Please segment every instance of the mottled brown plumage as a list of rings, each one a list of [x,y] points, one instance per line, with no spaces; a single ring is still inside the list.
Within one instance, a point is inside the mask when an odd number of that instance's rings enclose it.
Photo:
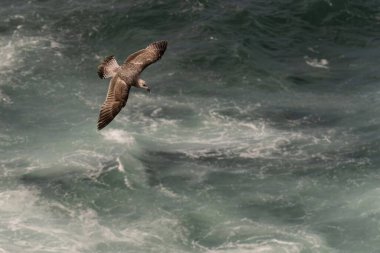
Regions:
[[[130,55],[120,67],[113,56],[106,57],[102,63],[98,67],[98,74],[100,78],[107,78],[112,77],[110,82],[106,99],[101,107],[97,127],[99,131],[110,123],[126,104],[131,86],[145,89],[150,92],[149,88],[143,80],[139,78],[140,74],[146,67],[160,59],[166,50],[167,45],[167,41],[159,41],[151,44],[146,48],[138,51]]]

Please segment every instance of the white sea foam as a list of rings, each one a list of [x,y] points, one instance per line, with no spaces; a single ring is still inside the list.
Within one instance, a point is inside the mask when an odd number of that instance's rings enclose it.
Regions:
[[[216,248],[218,249],[209,250],[206,252],[213,253],[253,253],[251,252],[258,253],[297,253],[302,252],[303,248],[302,244],[297,243],[284,241],[273,239],[274,240],[265,241],[258,243],[229,243],[221,247]]]
[[[304,57],[306,64],[307,64],[312,67],[318,68],[322,68],[327,69],[330,67],[328,65],[329,63],[327,59],[321,59],[311,58],[307,56]]]
[[[159,210],[147,211],[141,220],[128,220],[125,224],[105,223],[95,210],[85,206],[70,206],[64,203],[41,198],[37,190],[26,212],[20,213],[16,210],[20,203],[16,202],[14,208],[9,209],[12,217],[6,224],[8,231],[22,233],[26,236],[33,235],[41,239],[32,241],[24,240],[25,244],[20,243],[25,238],[21,236],[15,248],[9,249],[9,243],[0,243],[0,247],[11,252],[39,252],[43,251],[56,252],[92,252],[100,245],[125,244],[130,249],[138,251],[154,248],[162,252],[169,252],[167,247],[173,247],[172,252],[182,252],[175,246],[179,243],[188,244],[189,233],[181,221],[167,213]],[[301,141],[308,145],[323,142],[322,138],[316,140],[305,134],[271,128],[263,120],[247,121],[226,116],[214,110],[209,113],[199,113],[203,120],[197,131],[182,126],[180,121],[160,118],[160,111],[153,111],[155,115],[136,113],[143,121],[135,121],[136,127],[132,133],[111,128],[100,132],[104,139],[113,145],[118,144],[133,145],[136,141],[132,135],[141,133],[165,146],[165,150],[173,150],[181,152],[196,159],[202,157],[243,157],[248,158],[267,157],[276,157],[283,146],[293,141]],[[247,221],[238,222],[234,224],[223,224],[210,229],[208,236],[215,237],[221,242],[219,246],[207,248],[195,242],[194,249],[204,252],[299,252],[310,249],[317,249],[324,242],[317,236],[289,228],[273,227]],[[88,149],[80,149],[66,155],[59,162],[70,167],[91,169],[99,173],[104,166],[102,162],[110,159],[106,153]],[[141,195],[138,185],[145,183],[145,170],[141,162],[121,156],[115,160],[119,163],[111,168],[126,174],[125,181],[126,187]],[[152,189],[162,197],[181,202],[184,197],[164,185],[158,185]],[[209,167],[196,166],[185,172],[200,178],[210,172]],[[304,157],[304,153],[290,153],[295,157]],[[153,122],[155,127],[144,126]],[[24,197],[24,201],[29,201],[28,197]],[[3,240],[9,240],[10,234]],[[239,241],[232,238],[244,238]],[[65,217],[63,224],[61,216]]]
[[[139,248],[143,247],[152,248],[158,241],[164,245],[167,240],[166,235],[174,228],[173,233],[170,237],[175,236],[176,227],[178,227],[178,221],[168,218],[156,219],[144,222],[127,225],[124,229],[115,229],[106,225],[101,224],[98,214],[92,209],[80,205],[78,206],[72,205],[69,207],[62,203],[41,198],[38,190],[22,187],[14,190],[4,191],[0,192],[0,225],[2,228],[0,231],[0,252],[70,252],[77,253],[85,251],[94,251],[99,244],[125,243],[130,248]],[[35,238],[30,241],[30,237]]]
[[[247,158],[251,159],[258,158],[263,158],[274,159],[282,156],[286,156],[292,159],[301,160],[308,159],[311,155],[303,148],[313,145],[324,145],[331,142],[330,137],[327,133],[321,137],[317,137],[304,131],[295,131],[271,128],[263,119],[251,120],[238,119],[222,113],[224,110],[237,111],[237,114],[248,115],[261,106],[261,104],[246,105],[246,107],[233,104],[229,104],[225,105],[218,101],[211,106],[206,110],[191,103],[174,101],[173,104],[166,104],[169,99],[165,100],[161,97],[156,100],[139,94],[140,99],[136,101],[134,106],[137,108],[145,108],[147,103],[154,108],[153,104],[165,103],[155,109],[149,114],[139,112],[126,116],[122,116],[121,120],[134,126],[129,128],[134,135],[148,136],[151,141],[166,145],[165,149],[169,151],[181,152],[191,158],[212,157],[218,158],[235,157]],[[178,119],[172,119],[162,118],[166,115],[161,115],[163,110],[163,106],[185,108],[189,108],[196,113],[201,120],[201,124],[197,126],[197,130],[184,126],[182,121]],[[297,143],[297,149],[287,149],[286,146],[292,146],[292,143]],[[308,119],[300,119],[304,121]]]
[[[215,240],[225,241],[219,246],[209,248],[201,245],[197,242],[193,242],[194,247],[199,248],[206,252],[213,253],[235,253],[258,252],[273,253],[277,252],[292,253],[297,253],[306,251],[317,252],[323,251],[328,249],[322,239],[318,236],[301,229],[295,229],[289,226],[272,225],[253,221],[248,219],[243,219],[239,221],[230,221],[225,223],[219,224],[207,234],[207,237],[211,237]],[[329,253],[334,251],[325,251]],[[233,239],[235,238],[240,238],[237,240]]]
[[[110,128],[109,129],[105,129],[105,130],[100,132],[101,134],[104,138],[106,140],[114,142],[121,144],[125,144],[129,146],[132,146],[135,142],[135,141],[134,137],[129,134],[125,131],[120,129],[114,129]]]
[[[178,198],[179,196],[175,193],[169,189],[165,187],[161,184],[158,186],[158,190],[164,194],[165,195],[171,198]]]
[[[17,144],[27,143],[28,141],[27,137],[19,136],[14,135],[14,136],[6,134],[1,134],[0,132],[0,146],[5,147]]]
[[[35,49],[40,46],[42,42],[48,41],[48,38],[42,37],[27,37],[16,35],[9,39],[0,39],[0,57],[3,59],[0,63],[0,74],[5,72],[6,73],[12,71],[17,65],[22,64],[24,60],[22,56],[22,53],[29,50]]]
[[[4,213],[5,212],[17,212],[21,210],[28,209],[29,207],[34,205],[38,198],[37,196],[37,192],[30,189],[29,189],[22,187],[22,188],[14,190],[8,190],[0,192],[0,211]]]
[[[0,90],[0,102],[6,104],[12,104],[13,102],[9,96],[5,94]]]
[[[119,156],[116,160],[118,164],[118,168],[117,166],[118,171],[123,172],[121,173],[125,173],[124,176],[124,182],[127,188],[132,189],[130,190],[134,190],[134,188],[131,183],[129,179],[128,180],[128,176],[126,172],[123,164],[120,159],[120,158]]]
[[[62,164],[70,166],[70,167],[79,168],[87,170],[99,171],[98,170],[103,167],[103,163],[104,161],[108,161],[109,159],[105,154],[96,152],[97,151],[84,149],[79,149],[71,153],[66,154],[62,157],[59,159],[59,163]]]
[[[52,48],[56,49],[55,50],[55,55],[59,55],[61,53],[57,50],[63,48],[59,43],[54,41],[48,36],[24,36],[19,30],[23,27],[20,24],[11,36],[5,37],[0,37],[0,76],[3,78],[0,78],[0,86],[5,85],[10,85],[15,86],[16,82],[12,81],[12,73],[23,67],[25,59],[25,54],[29,51],[33,51],[44,50],[45,46],[43,45],[51,41]],[[0,103],[7,104],[12,104],[13,102],[12,98],[0,90]],[[31,72],[34,66],[29,65],[27,70],[18,72],[18,75],[24,75]],[[24,20],[25,18],[20,15],[16,15],[10,18],[13,19]],[[26,83],[17,83],[19,86],[26,85]]]
[[[3,228],[1,232],[0,247],[4,252],[69,252],[77,253],[94,251],[100,245],[124,244],[131,250],[143,251],[154,248],[162,252],[184,252],[178,245],[182,243],[188,244],[189,232],[182,222],[168,212],[162,212],[158,210],[146,211],[142,220],[133,220],[125,224],[116,224],[106,225],[96,211],[81,204],[67,206],[66,204],[41,198],[38,190],[24,187],[9,191],[3,191],[0,195],[0,224]],[[197,242],[193,242],[193,249],[211,253],[226,252],[292,252],[296,253],[312,249],[317,250],[323,248],[323,241],[317,236],[298,229],[296,230],[290,227],[273,226],[244,219],[240,221],[230,221],[216,224],[206,236],[226,241],[219,246],[210,248],[203,246]],[[163,190],[164,194],[168,193],[168,197],[177,198],[177,194]],[[36,239],[30,241],[31,236]],[[234,238],[241,238],[234,242]],[[168,251],[172,246],[173,250]]]

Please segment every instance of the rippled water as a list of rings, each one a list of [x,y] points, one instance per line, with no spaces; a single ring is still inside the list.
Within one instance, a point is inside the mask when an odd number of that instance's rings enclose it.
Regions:
[[[4,1],[0,13],[0,252],[250,252],[377,252],[380,247],[380,159],[380,103],[379,94],[380,4],[376,1],[325,0],[235,1],[85,1]],[[161,38],[170,42],[163,58],[144,72],[143,77],[152,88],[151,95],[133,88],[126,107],[111,124],[101,131],[95,131],[100,106],[105,97],[108,82],[97,78],[96,68],[103,57],[114,54],[120,63],[131,53]]]

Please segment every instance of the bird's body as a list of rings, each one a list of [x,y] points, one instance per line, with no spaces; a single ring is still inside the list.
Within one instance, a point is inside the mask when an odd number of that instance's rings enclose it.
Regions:
[[[101,107],[97,126],[98,130],[102,129],[109,124],[125,105],[127,101],[131,87],[133,86],[151,91],[144,80],[140,79],[140,74],[146,67],[160,59],[166,50],[167,45],[167,41],[159,41],[151,44],[146,48],[138,51],[130,55],[120,67],[114,56],[110,56],[104,59],[104,60],[98,67],[98,74],[100,78],[112,78],[109,84],[106,100]]]

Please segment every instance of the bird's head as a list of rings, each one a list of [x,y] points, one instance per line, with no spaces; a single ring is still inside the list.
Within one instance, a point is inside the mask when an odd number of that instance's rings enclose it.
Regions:
[[[150,92],[150,88],[146,83],[144,80],[140,79],[138,81],[138,85],[139,87],[144,89],[148,91],[149,92]]]

